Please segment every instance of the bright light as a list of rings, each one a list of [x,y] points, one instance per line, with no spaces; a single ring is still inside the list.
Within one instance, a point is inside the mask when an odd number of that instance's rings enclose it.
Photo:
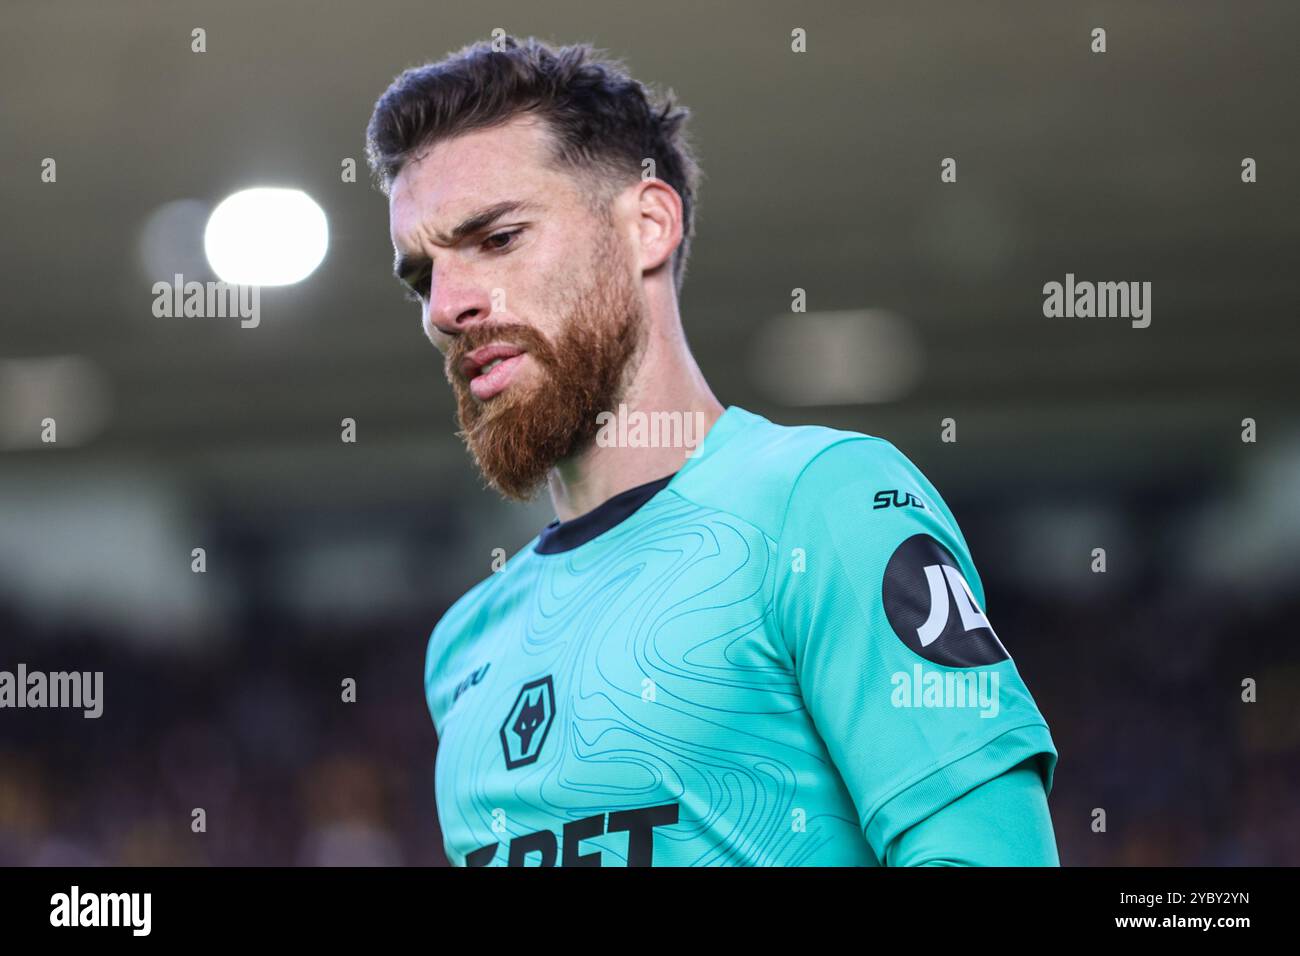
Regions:
[[[324,258],[328,243],[328,228],[324,212],[314,200],[298,189],[255,188],[235,193],[220,203],[209,218],[204,237],[205,249],[209,264],[220,279],[231,284],[255,286],[272,286],[296,283],[310,275]]]

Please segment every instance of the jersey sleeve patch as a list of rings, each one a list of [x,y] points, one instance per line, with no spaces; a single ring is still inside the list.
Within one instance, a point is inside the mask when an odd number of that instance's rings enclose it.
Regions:
[[[932,536],[922,533],[909,537],[896,548],[886,566],[882,584],[882,604],[893,633],[912,651],[935,664],[953,667],[973,667],[994,664],[1010,658],[979,605],[952,552]]]

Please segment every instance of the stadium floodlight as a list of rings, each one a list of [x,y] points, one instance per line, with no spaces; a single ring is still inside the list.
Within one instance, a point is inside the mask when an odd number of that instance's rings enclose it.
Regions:
[[[254,188],[237,192],[221,202],[209,217],[204,236],[204,245],[209,264],[220,279],[231,284],[257,286],[287,285],[302,281],[314,271],[323,259],[328,245],[328,226],[324,212],[312,198],[300,190],[280,188]]]

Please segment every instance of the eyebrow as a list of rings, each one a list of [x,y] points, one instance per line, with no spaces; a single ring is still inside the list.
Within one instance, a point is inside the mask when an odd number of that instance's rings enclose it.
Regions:
[[[481,232],[489,228],[498,220],[512,213],[534,211],[540,208],[539,204],[526,200],[506,200],[486,207],[473,213],[453,228],[450,234],[435,233],[435,241],[442,245],[455,245],[467,237]],[[408,254],[398,253],[395,258],[393,273],[396,278],[409,285],[411,278],[429,264],[429,258],[422,254]]]

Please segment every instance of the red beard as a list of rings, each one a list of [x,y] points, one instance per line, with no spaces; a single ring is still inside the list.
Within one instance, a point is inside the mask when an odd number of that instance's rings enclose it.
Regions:
[[[456,397],[461,436],[486,481],[506,498],[530,501],[542,487],[552,467],[582,450],[593,440],[599,428],[596,416],[615,407],[626,384],[626,373],[644,338],[643,314],[636,288],[611,236],[597,252],[592,281],[563,308],[567,318],[554,344],[530,326],[518,323],[475,325],[455,337],[446,351],[445,371]],[[495,341],[523,349],[537,366],[541,376],[527,386],[512,382],[504,391],[482,403],[474,398],[459,366],[466,354]]]

